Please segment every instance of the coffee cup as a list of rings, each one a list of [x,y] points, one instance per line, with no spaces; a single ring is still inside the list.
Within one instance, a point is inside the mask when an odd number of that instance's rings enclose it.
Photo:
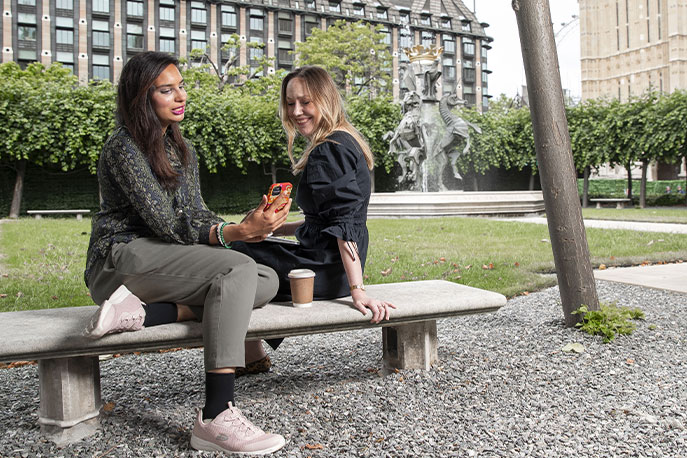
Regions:
[[[309,269],[294,269],[289,272],[288,276],[290,280],[290,284],[293,306],[300,308],[308,307],[312,306],[315,272]]]

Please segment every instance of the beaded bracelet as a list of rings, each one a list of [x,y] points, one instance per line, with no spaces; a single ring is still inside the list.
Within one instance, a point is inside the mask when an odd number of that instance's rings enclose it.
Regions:
[[[231,249],[231,241],[227,243],[224,238],[223,234],[223,230],[225,226],[232,224],[233,223],[221,222],[223,223],[217,225],[216,228],[217,234],[217,238],[221,246],[222,246],[227,249]]]

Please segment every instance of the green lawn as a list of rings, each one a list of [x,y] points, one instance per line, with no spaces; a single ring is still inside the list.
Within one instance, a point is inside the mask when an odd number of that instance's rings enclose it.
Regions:
[[[582,211],[584,219],[601,219],[610,220],[635,221],[665,223],[678,223],[687,224],[687,207],[684,206],[680,207],[655,207],[642,209],[638,208],[626,208],[622,209],[608,208],[603,208],[599,209],[593,208],[583,208]]]
[[[497,291],[509,296],[546,287],[555,284],[551,247],[547,228],[543,225],[473,218],[453,218],[368,220],[371,242],[366,271],[367,280],[370,284],[425,279],[444,279],[471,286]],[[47,218],[40,220],[24,218],[16,221],[6,221],[0,224],[0,274],[0,311],[87,305],[91,302],[82,278],[91,220],[78,221],[65,218]],[[589,228],[587,232],[593,264],[620,265],[687,259],[687,235],[646,233]]]

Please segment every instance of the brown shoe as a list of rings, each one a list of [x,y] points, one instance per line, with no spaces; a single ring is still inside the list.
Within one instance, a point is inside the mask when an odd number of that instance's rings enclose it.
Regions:
[[[235,378],[237,378],[246,375],[264,373],[269,372],[272,365],[271,360],[267,354],[265,357],[261,359],[247,364],[245,368],[237,367],[235,370]]]

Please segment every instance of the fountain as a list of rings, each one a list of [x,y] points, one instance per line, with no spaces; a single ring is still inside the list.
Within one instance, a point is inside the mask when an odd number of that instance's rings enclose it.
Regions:
[[[402,70],[401,82],[402,96],[402,119],[395,130],[386,134],[385,138],[389,143],[389,153],[395,156],[400,167],[398,181],[401,192],[391,193],[376,193],[371,196],[368,217],[429,216],[441,216],[465,214],[509,214],[540,213],[545,210],[541,191],[463,192],[463,181],[456,164],[459,156],[469,154],[471,133],[481,134],[480,127],[461,118],[453,109],[466,103],[454,90],[437,98],[437,86],[440,78],[439,59],[443,52],[442,47],[429,48],[421,45],[403,49],[411,61]]]

